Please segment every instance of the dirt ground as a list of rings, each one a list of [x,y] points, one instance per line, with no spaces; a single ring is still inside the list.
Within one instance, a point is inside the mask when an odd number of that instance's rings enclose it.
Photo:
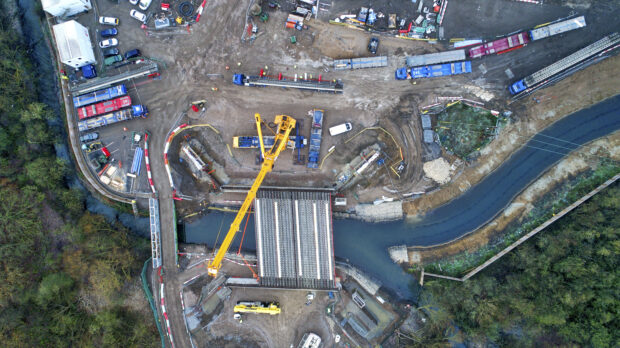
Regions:
[[[565,158],[550,169],[522,193],[514,199],[512,203],[505,209],[503,213],[482,228],[456,241],[427,248],[417,247],[409,249],[409,258],[417,264],[424,264],[464,252],[475,252],[480,247],[488,244],[491,240],[502,232],[511,223],[515,221],[521,221],[534,207],[532,203],[542,197],[564,181],[584,171],[595,168],[598,164],[600,156],[612,159],[616,161],[620,161],[620,131],[589,143]]]
[[[439,190],[404,204],[403,208],[408,215],[413,216],[419,215],[433,208],[443,204],[458,196],[481,180],[496,168],[515,151],[519,149],[529,138],[554,122],[567,115],[620,93],[620,85],[617,81],[620,77],[620,57],[613,57],[584,71],[579,72],[554,86],[541,90],[530,97],[515,104],[516,114],[513,118],[515,121],[504,128],[498,137],[481,150],[481,155],[475,163],[465,169],[462,174]],[[538,99],[540,103],[535,102],[534,98]]]

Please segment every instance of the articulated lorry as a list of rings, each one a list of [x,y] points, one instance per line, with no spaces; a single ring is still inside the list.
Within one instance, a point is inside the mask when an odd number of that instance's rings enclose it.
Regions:
[[[506,37],[493,41],[474,47],[469,50],[469,54],[470,58],[478,58],[486,55],[495,54],[500,54],[523,47],[528,44],[530,40],[527,32],[522,32],[517,34]]]
[[[336,93],[343,93],[343,85],[341,81],[321,80],[289,79],[284,78],[280,76],[277,78],[262,76],[248,76],[241,74],[235,74],[233,77],[233,83],[240,86],[261,87],[273,87],[292,88],[312,91]]]
[[[233,139],[233,148],[238,148],[255,149],[260,147],[260,144],[258,136],[234,136]],[[304,148],[308,141],[302,136],[290,136],[287,145],[288,149]],[[270,148],[274,145],[275,141],[275,136],[263,136],[263,142],[266,149]]]
[[[93,92],[78,96],[73,98],[74,107],[77,108],[91,104],[107,100],[118,97],[123,96],[128,93],[125,84],[120,85],[116,86],[99,90]]]
[[[100,116],[83,120],[78,122],[78,130],[81,132],[90,130],[101,127],[139,117],[147,118],[148,114],[148,110],[145,106],[141,105],[133,105],[130,109],[126,109],[110,113]]]
[[[318,164],[320,153],[320,147],[322,139],[322,127],[324,112],[323,110],[316,109],[312,111],[313,117],[310,140],[308,162],[307,167],[314,169],[318,168]]]
[[[462,62],[450,63],[435,65],[416,67],[410,69],[406,68],[401,68],[396,70],[395,75],[395,80],[401,80],[425,78],[429,78],[447,76],[468,73],[472,73],[471,62],[469,61],[464,61]]]
[[[131,99],[128,95],[111,100],[105,101],[95,104],[77,108],[77,111],[79,120],[82,120],[107,113],[116,111],[131,105]]]
[[[587,59],[596,55],[604,51],[620,44],[620,34],[616,32],[611,34],[556,62],[512,84],[509,88],[510,93],[514,95],[518,94],[528,89],[536,86],[547,81],[556,75],[583,62]]]

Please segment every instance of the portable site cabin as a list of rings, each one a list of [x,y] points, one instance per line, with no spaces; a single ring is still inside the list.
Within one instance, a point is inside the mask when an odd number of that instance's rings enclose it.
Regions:
[[[60,24],[54,25],[53,30],[55,39],[61,62],[76,69],[89,64],[95,64],[96,61],[88,29],[75,21],[71,20]]]
[[[92,9],[91,0],[41,0],[43,10],[51,15],[55,17],[67,17],[84,12],[86,12]]]

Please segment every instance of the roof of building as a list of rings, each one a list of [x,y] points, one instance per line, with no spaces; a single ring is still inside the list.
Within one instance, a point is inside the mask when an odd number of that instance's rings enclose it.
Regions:
[[[431,130],[427,130],[424,130],[423,134],[424,142],[427,143],[433,143],[434,141],[434,132]]]
[[[84,27],[74,20],[72,20],[60,24],[54,25],[53,30],[60,56],[60,61],[66,61],[78,57],[88,56],[88,52],[84,51],[89,48],[92,52],[92,46],[90,46],[90,38],[88,35],[84,36]],[[80,40],[84,40],[88,41],[89,45],[80,45]]]
[[[421,121],[423,129],[430,129],[431,127],[431,119],[429,115],[427,114],[421,114]]]
[[[335,289],[335,263],[333,249],[333,239],[330,200],[330,194],[323,192],[269,191],[260,190],[257,195],[255,203],[256,235],[260,285],[270,287],[317,289]]]

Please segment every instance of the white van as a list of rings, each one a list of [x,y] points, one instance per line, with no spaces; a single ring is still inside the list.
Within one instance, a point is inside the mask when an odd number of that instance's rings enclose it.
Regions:
[[[353,128],[352,127],[351,123],[347,122],[348,123],[345,123],[335,126],[329,128],[329,132],[331,136],[335,136],[349,131]]]

